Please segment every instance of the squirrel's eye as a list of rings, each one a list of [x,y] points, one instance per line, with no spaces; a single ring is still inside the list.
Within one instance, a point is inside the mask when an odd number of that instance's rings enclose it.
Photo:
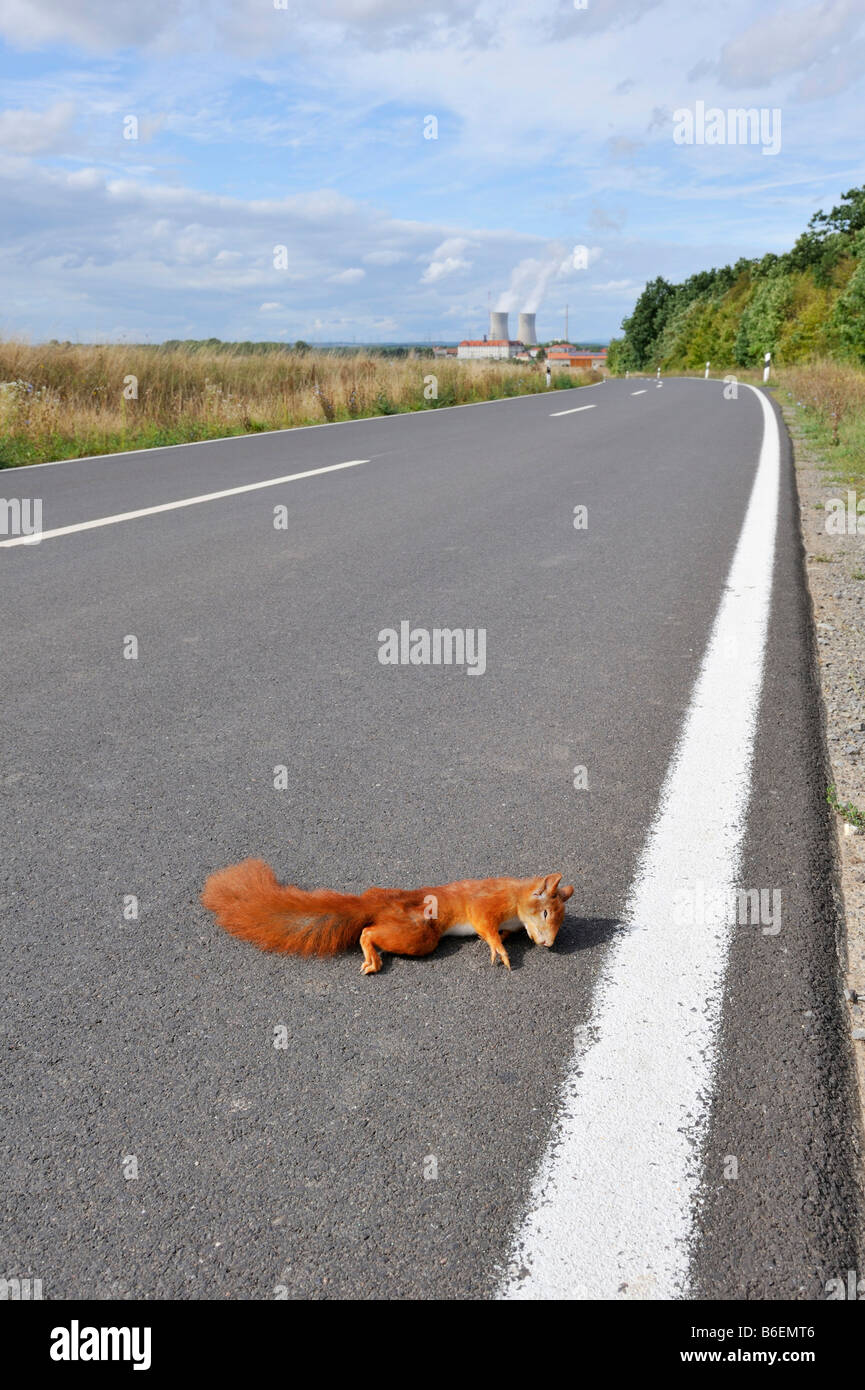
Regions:
[[[543,914],[543,919],[547,919],[548,913],[546,909],[544,909]]]

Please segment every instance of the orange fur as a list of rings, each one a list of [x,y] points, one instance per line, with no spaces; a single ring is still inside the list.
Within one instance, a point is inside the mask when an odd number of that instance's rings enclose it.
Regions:
[[[510,969],[500,930],[504,923],[518,917],[536,943],[551,947],[563,920],[565,903],[574,889],[560,886],[561,874],[530,879],[498,878],[460,881],[438,887],[409,890],[370,888],[357,896],[322,889],[310,892],[279,883],[270,867],[263,860],[249,859],[210,875],[200,898],[224,929],[264,950],[302,955],[331,956],[360,943],[364,954],[363,973],[377,973],[381,968],[381,951],[409,955],[430,954],[451,926],[468,925],[489,944],[492,963],[499,959]]]

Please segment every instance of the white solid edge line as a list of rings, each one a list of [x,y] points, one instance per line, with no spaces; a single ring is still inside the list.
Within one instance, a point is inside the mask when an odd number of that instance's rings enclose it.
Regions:
[[[38,533],[0,541],[0,548],[14,546],[39,544],[48,539],[83,531],[95,529],[146,516],[187,507],[249,492],[360,465],[370,461],[365,459],[356,459],[210,493],[103,517]]]
[[[573,408],[561,411],[552,412],[550,418],[555,418],[561,416],[568,415],[572,413],[578,413],[589,409],[596,408],[597,403],[593,403],[588,405]]]
[[[284,434],[297,434],[310,430],[326,429],[350,425],[357,425],[377,421],[441,415],[448,411],[465,409],[544,397],[545,393],[538,391],[507,397],[496,398],[488,401],[468,402],[448,407],[439,407],[414,411],[398,411],[391,415],[364,416],[354,420],[335,421],[234,435],[213,437],[209,439],[189,441],[173,445],[162,445],[47,461],[36,464],[14,466],[12,470],[0,469],[0,474],[7,471],[19,473],[26,469],[53,467],[71,463],[94,461],[106,458],[122,458],[139,454],[230,443],[246,439],[266,437]],[[559,388],[564,391],[592,389],[604,383],[597,382],[582,386]]]
[[[738,888],[771,597],[780,474],[780,439],[775,413],[764,395],[750,385],[762,404],[763,438],[747,511],[703,662],[623,915],[626,928],[614,941],[602,968],[589,1023],[578,1030],[558,1120],[535,1179],[529,1212],[513,1241],[498,1297],[514,1299],[665,1299],[688,1296],[692,1224],[716,1064],[725,970],[736,910],[700,911],[700,904],[727,903]],[[759,924],[738,929],[760,932]]]

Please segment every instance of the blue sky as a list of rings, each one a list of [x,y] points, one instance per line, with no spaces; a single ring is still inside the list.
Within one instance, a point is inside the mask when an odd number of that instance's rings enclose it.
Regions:
[[[540,337],[560,335],[567,302],[572,339],[608,340],[649,277],[681,278],[699,269],[790,246],[814,210],[865,179],[861,131],[865,66],[865,0],[822,0],[818,3],[680,0],[533,0],[509,7],[498,0],[318,0],[317,6],[282,0],[0,0],[0,335],[97,341],[204,337],[331,341],[455,340],[484,332],[487,305],[537,310]],[[678,144],[673,113],[697,105],[780,111],[781,148],[770,155],[758,144]],[[587,247],[587,266],[574,266],[574,246]],[[138,122],[138,139],[124,139],[130,116]]]

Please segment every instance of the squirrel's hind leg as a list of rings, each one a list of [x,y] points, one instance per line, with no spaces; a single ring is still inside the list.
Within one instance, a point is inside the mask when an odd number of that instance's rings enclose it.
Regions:
[[[389,913],[385,911],[377,916],[361,933],[360,944],[365,958],[361,969],[364,974],[378,973],[382,967],[380,951],[411,956],[421,956],[434,952],[439,940],[439,931],[433,922],[422,917],[411,917],[401,913]]]

